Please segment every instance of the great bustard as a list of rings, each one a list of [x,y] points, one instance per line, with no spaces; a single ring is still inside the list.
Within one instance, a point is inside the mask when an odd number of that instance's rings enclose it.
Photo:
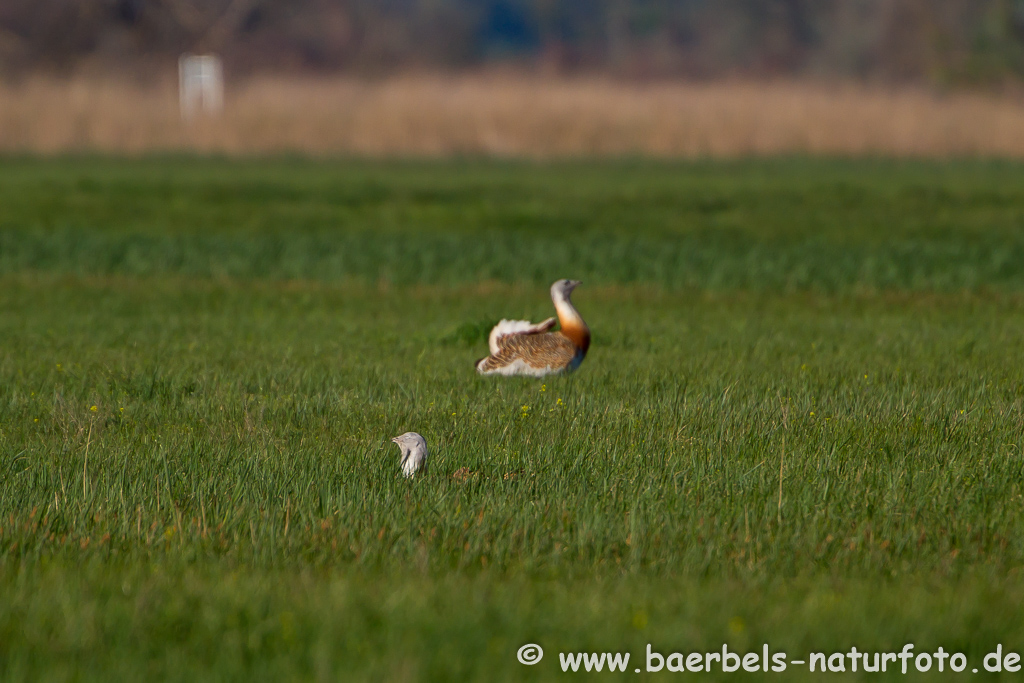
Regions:
[[[501,320],[489,334],[490,355],[477,362],[476,367],[480,374],[523,375],[539,377],[575,370],[584,359],[590,344],[590,330],[570,300],[571,293],[581,282],[562,278],[551,286],[551,296],[556,310],[560,331],[548,332],[556,323],[555,317],[536,324],[526,321]]]
[[[405,477],[412,477],[422,469],[425,473],[427,461],[429,455],[426,441],[423,436],[415,432],[407,432],[399,436],[394,437],[390,440],[399,446],[401,453],[400,466]]]

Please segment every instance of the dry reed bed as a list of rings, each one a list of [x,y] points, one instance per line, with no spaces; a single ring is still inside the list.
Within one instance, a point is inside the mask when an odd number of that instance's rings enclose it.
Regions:
[[[933,157],[956,155],[1024,157],[1024,100],[964,93],[939,95],[922,90],[883,90],[850,85],[827,86],[801,83],[625,84],[602,80],[555,80],[538,78],[424,77],[378,81],[263,78],[228,88],[226,110],[218,117],[186,124],[180,119],[174,83],[145,87],[114,80],[32,80],[0,87],[0,151],[54,153],[73,151],[136,153],[158,150],[191,150],[237,154],[294,151],[315,154],[348,154],[372,156],[440,156],[460,154],[537,157],[588,155],[645,155],[661,157],[710,157],[791,153]]]

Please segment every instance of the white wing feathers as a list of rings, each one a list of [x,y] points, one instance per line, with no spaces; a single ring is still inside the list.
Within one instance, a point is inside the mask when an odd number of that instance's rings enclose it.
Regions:
[[[523,335],[538,334],[546,332],[556,325],[557,320],[554,316],[539,323],[535,324],[524,320],[501,320],[491,331],[489,337],[489,345],[491,354],[494,355],[498,354],[500,350],[498,343],[499,338],[510,335]]]

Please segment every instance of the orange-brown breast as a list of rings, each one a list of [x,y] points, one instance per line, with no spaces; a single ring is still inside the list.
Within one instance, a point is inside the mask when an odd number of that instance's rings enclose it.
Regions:
[[[563,323],[561,329],[561,333],[570,340],[573,344],[582,354],[586,354],[590,343],[590,332],[588,327],[580,321],[570,320]]]

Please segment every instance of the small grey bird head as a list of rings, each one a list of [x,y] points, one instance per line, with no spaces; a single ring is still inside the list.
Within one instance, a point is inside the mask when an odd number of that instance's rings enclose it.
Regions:
[[[568,301],[570,295],[575,288],[581,284],[579,280],[561,279],[554,282],[551,287],[551,293],[552,299],[556,301],[561,300]]]
[[[407,432],[399,436],[394,437],[390,440],[397,444],[401,451],[401,458],[400,462],[403,473],[406,477],[411,477],[421,469],[425,472],[428,455],[427,444],[423,436],[415,432]]]

